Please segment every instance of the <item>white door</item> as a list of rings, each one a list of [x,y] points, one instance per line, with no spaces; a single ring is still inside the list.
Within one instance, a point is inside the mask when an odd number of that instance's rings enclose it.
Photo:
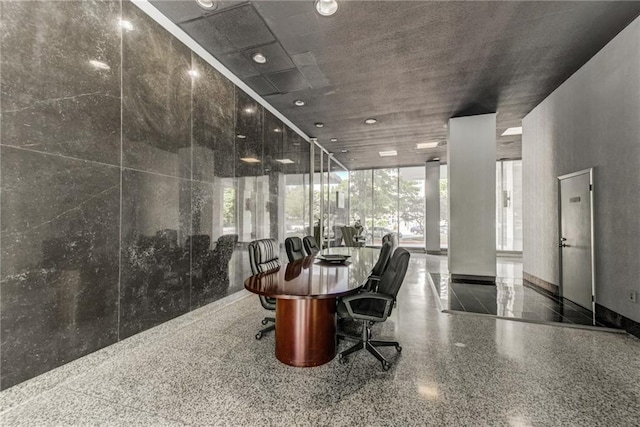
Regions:
[[[593,261],[592,218],[592,169],[586,170],[559,177],[560,235],[561,277],[561,293],[563,297],[568,299],[587,309],[592,310],[595,299],[595,290]]]

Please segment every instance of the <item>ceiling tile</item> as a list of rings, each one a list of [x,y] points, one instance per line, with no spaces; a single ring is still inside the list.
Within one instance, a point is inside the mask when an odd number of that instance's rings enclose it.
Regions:
[[[295,69],[285,71],[266,75],[265,77],[282,93],[293,92],[310,88],[310,85],[303,75],[296,69]]]

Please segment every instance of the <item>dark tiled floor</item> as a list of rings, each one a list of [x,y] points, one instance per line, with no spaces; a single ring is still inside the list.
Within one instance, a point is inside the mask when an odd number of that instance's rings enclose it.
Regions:
[[[439,294],[443,309],[457,311],[486,314],[542,322],[556,322],[569,324],[606,327],[598,322],[594,322],[592,312],[560,297],[554,297],[546,295],[524,285],[522,279],[498,277],[495,286],[464,283],[451,283],[448,274],[436,273],[430,273],[435,286]]]

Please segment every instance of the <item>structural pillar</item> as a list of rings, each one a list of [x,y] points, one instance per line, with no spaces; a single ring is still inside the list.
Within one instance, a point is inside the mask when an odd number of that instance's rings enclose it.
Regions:
[[[453,118],[449,120],[448,131],[448,205],[449,209],[448,240],[448,265],[452,281],[495,283],[496,269],[496,113],[482,115]]]
[[[427,161],[425,167],[425,210],[424,229],[426,241],[426,249],[427,253],[439,253],[441,249],[440,244],[440,161]]]

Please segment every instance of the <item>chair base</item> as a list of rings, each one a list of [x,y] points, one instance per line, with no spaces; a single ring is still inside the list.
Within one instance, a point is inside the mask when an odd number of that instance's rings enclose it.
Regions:
[[[255,339],[260,340],[261,339],[264,333],[275,330],[276,325],[275,324],[275,318],[270,317],[266,317],[260,322],[264,325],[265,325],[270,322],[274,323],[273,324],[262,329],[255,335]]]
[[[348,362],[347,356],[350,354],[360,350],[365,349],[374,356],[381,362],[384,371],[388,371],[391,367],[391,363],[385,359],[376,347],[384,347],[391,346],[395,347],[397,352],[401,354],[402,348],[398,342],[394,341],[371,340],[371,329],[366,320],[363,324],[362,336],[355,345],[338,354],[339,363],[344,364]],[[339,337],[350,340],[355,340],[356,338],[347,334],[341,333]]]

